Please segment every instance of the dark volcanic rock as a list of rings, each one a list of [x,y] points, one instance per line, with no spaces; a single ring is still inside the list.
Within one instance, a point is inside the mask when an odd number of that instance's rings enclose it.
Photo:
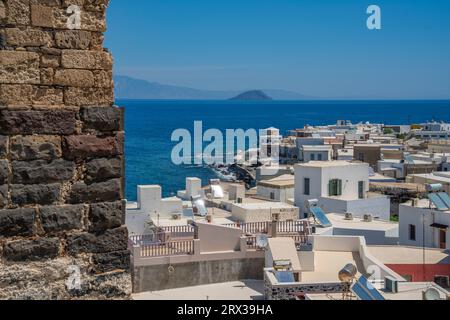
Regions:
[[[122,158],[113,158],[109,159],[105,158],[100,159],[95,159],[91,161],[86,164],[86,181],[90,183],[93,182],[99,182],[108,180],[114,178],[120,178],[122,175]]]
[[[6,160],[0,160],[0,185],[7,184],[8,181],[9,171],[8,161]]]
[[[0,237],[26,236],[30,236],[34,234],[35,230],[34,226],[36,211],[35,213],[35,209],[27,208],[20,208],[22,209],[4,210],[0,210]]]
[[[8,187],[7,185],[4,185],[0,186],[0,210],[8,205]]]
[[[68,202],[73,204],[82,203],[108,202],[113,202],[122,199],[122,184],[120,179],[114,179],[105,182],[95,183],[88,185],[83,182],[79,182],[74,184],[69,194]]]
[[[11,139],[11,155],[12,159],[17,160],[23,160],[28,161],[35,160],[39,159],[50,160],[60,157],[62,153],[61,148],[61,138],[58,136],[17,136]]]
[[[91,205],[89,216],[90,225],[89,230],[91,232],[97,232],[104,231],[108,229],[119,227],[125,223],[124,218],[124,206],[121,200],[113,203],[100,203]]]
[[[6,136],[1,136],[0,134],[0,158],[5,158],[7,154],[8,148],[8,137]]]
[[[60,242],[58,238],[40,238],[42,239],[30,240],[23,240],[11,242],[6,244],[4,248],[4,255],[7,260],[12,261],[35,261],[49,259],[59,256]]]
[[[48,233],[58,232],[75,229],[82,229],[82,222],[83,214],[85,209],[84,205],[66,205],[64,206],[49,206],[40,208],[40,215],[43,229]]]
[[[11,185],[11,200],[12,204],[21,206],[28,205],[36,204],[45,205],[50,205],[58,201],[60,196],[61,188],[61,184],[52,184],[48,185]]]
[[[82,233],[70,235],[67,238],[67,249],[71,254],[88,253],[103,253],[110,252],[127,250],[128,238],[128,231],[126,227],[119,227],[121,228],[107,230],[105,233],[96,235],[91,233]]]
[[[100,131],[118,131],[122,129],[121,126],[122,112],[120,108],[114,107],[87,107],[82,109],[81,114],[81,118],[84,124],[84,129],[92,129]]]
[[[63,110],[47,110],[43,111],[35,110],[8,110],[0,110],[0,134],[12,135],[53,134],[69,135],[74,133],[76,124],[75,112]]]
[[[18,161],[14,161],[12,165],[13,177],[13,183],[20,184],[30,184],[47,183],[60,182],[69,180],[74,176],[75,166],[74,162],[59,159],[49,163],[44,160],[39,160],[28,162]]]
[[[91,135],[79,135],[77,136],[70,136],[65,138],[64,151],[64,156],[69,159],[82,158],[110,157],[123,154],[123,143],[121,135],[118,135],[110,137],[99,137]]]

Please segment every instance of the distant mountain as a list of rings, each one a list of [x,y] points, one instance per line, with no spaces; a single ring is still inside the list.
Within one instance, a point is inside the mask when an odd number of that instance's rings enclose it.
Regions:
[[[249,101],[249,100],[253,101],[270,100],[274,100],[262,91],[260,90],[252,90],[240,94],[230,99],[230,100],[245,101]]]
[[[145,80],[141,80],[125,76],[116,75],[118,76],[114,76],[115,86],[115,95],[117,99],[129,99],[176,100],[225,100],[233,98],[240,94],[246,90],[238,91],[225,91],[203,90],[184,87],[161,84],[156,82],[150,82]],[[314,97],[310,97],[293,92],[283,90],[265,89],[261,89],[265,94],[276,100],[300,100],[315,99]]]

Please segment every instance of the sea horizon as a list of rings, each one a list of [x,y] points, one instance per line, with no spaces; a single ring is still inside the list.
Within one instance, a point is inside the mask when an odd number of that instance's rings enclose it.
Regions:
[[[128,200],[132,201],[136,200],[136,185],[157,184],[162,186],[164,196],[173,196],[179,190],[184,189],[186,177],[199,177],[205,185],[210,179],[219,177],[210,168],[198,166],[176,166],[171,161],[171,150],[177,143],[171,141],[171,135],[174,130],[181,128],[192,131],[194,121],[202,121],[204,129],[216,128],[222,131],[226,129],[262,129],[276,126],[284,136],[291,129],[301,128],[305,125],[324,125],[336,123],[337,120],[349,120],[355,123],[362,122],[381,123],[394,125],[403,124],[417,124],[433,120],[450,122],[450,100],[399,100],[365,101],[350,100],[278,101],[182,100],[123,100],[117,99],[115,104],[125,108],[126,130],[125,152],[126,156],[126,195]]]

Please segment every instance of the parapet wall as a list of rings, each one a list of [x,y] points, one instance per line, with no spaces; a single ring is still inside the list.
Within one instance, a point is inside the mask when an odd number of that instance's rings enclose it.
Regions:
[[[121,109],[113,106],[112,56],[103,46],[103,33],[106,29],[106,9],[110,0],[0,0],[0,282],[0,298],[69,298],[73,296],[126,297],[131,287],[129,255],[127,248],[128,231],[124,226],[125,208],[123,192],[124,185],[123,154],[123,115]],[[67,280],[73,278],[73,286],[66,286]]]

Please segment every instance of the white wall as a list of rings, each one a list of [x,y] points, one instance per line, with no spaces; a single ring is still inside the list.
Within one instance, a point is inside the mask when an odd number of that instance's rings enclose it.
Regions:
[[[401,245],[422,247],[424,243],[426,247],[435,248],[439,248],[439,230],[435,228],[430,227],[431,224],[436,223],[446,225],[450,225],[450,214],[424,208],[413,207],[409,205],[399,205],[399,218],[400,228],[399,233]],[[409,225],[415,225],[416,229],[416,240],[414,241],[409,239]],[[446,236],[446,249],[450,249],[450,231],[447,229]],[[425,242],[424,240],[423,233],[425,233]]]
[[[274,188],[263,186],[258,186],[257,189],[257,195],[266,199],[270,199],[271,193],[274,193],[275,199],[272,199],[280,202],[287,203],[287,200],[290,199],[294,198],[294,188]]]

